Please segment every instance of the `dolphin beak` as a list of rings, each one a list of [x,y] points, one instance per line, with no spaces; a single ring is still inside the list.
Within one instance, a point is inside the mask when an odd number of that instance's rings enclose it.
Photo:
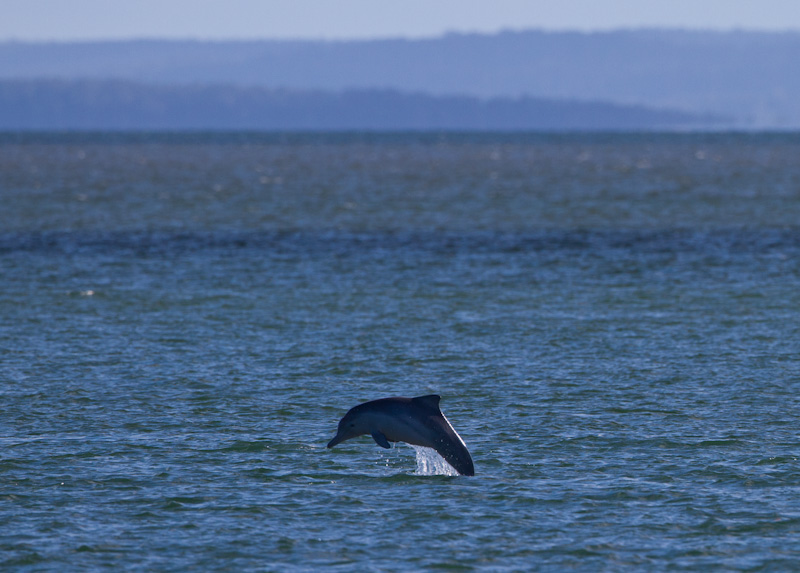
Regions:
[[[338,434],[327,444],[327,448],[332,448],[343,441],[344,441],[344,437],[342,434]]]

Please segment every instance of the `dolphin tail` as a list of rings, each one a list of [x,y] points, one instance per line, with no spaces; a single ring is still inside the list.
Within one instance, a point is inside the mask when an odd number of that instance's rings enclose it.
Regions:
[[[440,412],[442,424],[442,434],[435,442],[435,449],[459,474],[467,476],[474,476],[475,472],[472,458],[464,442],[452,426],[444,415]]]
[[[474,476],[475,473],[473,461],[469,452],[463,444],[459,443],[447,442],[449,443],[437,443],[435,449],[459,474],[467,476]]]

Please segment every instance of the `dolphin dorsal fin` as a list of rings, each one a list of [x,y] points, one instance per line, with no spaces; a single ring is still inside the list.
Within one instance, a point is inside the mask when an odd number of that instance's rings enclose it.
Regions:
[[[439,410],[439,405],[441,396],[436,394],[431,394],[433,395],[428,395],[412,398],[412,402],[413,402],[426,408],[432,409]]]

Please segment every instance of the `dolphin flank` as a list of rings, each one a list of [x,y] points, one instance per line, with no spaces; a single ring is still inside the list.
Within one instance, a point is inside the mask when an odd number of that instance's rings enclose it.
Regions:
[[[404,442],[414,445],[432,448],[436,451],[460,474],[470,476],[475,475],[472,458],[464,442],[442,413],[439,406],[440,395],[428,395],[413,398],[397,397],[380,399],[363,403],[352,408],[339,422],[336,436],[326,446],[331,448],[346,440],[367,434],[371,435],[377,444],[384,448],[390,448],[390,442]]]

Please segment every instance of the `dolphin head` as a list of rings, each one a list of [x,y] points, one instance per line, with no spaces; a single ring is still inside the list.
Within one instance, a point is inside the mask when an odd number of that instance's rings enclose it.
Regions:
[[[327,444],[327,448],[332,448],[342,442],[362,435],[370,433],[363,415],[358,406],[350,410],[339,422],[336,436]]]

